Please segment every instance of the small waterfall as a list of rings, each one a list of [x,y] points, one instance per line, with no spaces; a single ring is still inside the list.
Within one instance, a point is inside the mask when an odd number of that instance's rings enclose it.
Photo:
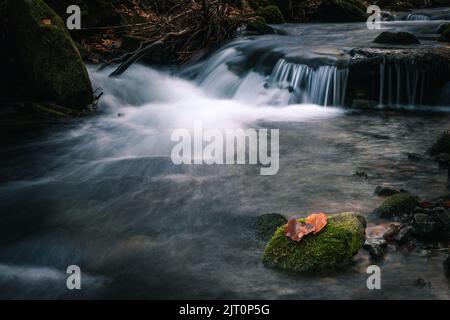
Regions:
[[[291,103],[311,103],[326,106],[331,105],[336,106],[340,106],[344,103],[348,74],[348,68],[339,68],[336,66],[324,65],[314,68],[301,64],[297,64],[289,62],[284,59],[280,59],[274,68],[267,84],[270,87],[275,87],[288,89],[292,94]]]
[[[425,21],[430,20],[430,17],[426,15],[420,14],[408,14],[406,18],[407,21]]]
[[[380,84],[379,99],[380,105],[386,104],[391,106],[396,105],[411,105],[422,104],[424,100],[425,87],[427,83],[428,75],[427,71],[423,68],[414,60],[388,60],[384,59],[380,65]]]

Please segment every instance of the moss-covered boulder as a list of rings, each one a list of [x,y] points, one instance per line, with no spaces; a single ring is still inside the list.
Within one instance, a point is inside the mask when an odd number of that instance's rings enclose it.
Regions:
[[[270,5],[262,8],[258,10],[258,15],[264,18],[267,23],[272,24],[279,24],[284,23],[284,19],[283,15],[278,7],[274,5]]]
[[[358,0],[330,0],[328,1],[322,1],[319,7],[313,16],[313,20],[327,22],[359,22],[366,21],[368,16],[366,12],[367,7],[362,1]]]
[[[8,2],[9,23],[8,27],[10,31],[11,39],[16,60],[16,66],[20,75],[20,80],[26,88],[31,100],[44,101],[79,110],[88,106],[93,101],[93,93],[90,80],[85,66],[77,49],[60,17],[41,0],[16,0]]]
[[[278,228],[266,247],[263,258],[263,262],[267,265],[291,271],[299,272],[329,271],[350,264],[353,257],[362,247],[365,241],[365,230],[366,222],[362,215],[355,213],[348,212],[329,216],[327,225],[317,235],[309,235],[305,237],[299,242],[293,241],[284,234],[284,225]],[[300,222],[304,222],[304,219],[299,219]]]
[[[246,31],[249,33],[257,35],[270,34],[275,34],[275,32],[273,28],[267,24],[264,18],[262,17],[258,16],[249,20],[247,24]]]
[[[419,205],[419,200],[417,197],[405,192],[406,193],[400,193],[392,196],[388,198],[379,206],[373,210],[373,213],[382,217],[391,217],[396,216],[409,215],[413,213],[415,208]]]
[[[277,228],[287,223],[287,219],[280,214],[276,213],[265,214],[257,217],[254,222],[256,233],[259,237],[265,240],[269,240],[275,232]]]

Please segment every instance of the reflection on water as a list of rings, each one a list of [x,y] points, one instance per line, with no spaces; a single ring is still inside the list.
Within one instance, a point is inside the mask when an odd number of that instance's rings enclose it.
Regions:
[[[448,283],[442,271],[443,253],[390,249],[382,268],[382,290],[378,292],[367,291],[365,271],[370,262],[364,250],[357,256],[354,265],[341,272],[317,277],[292,275],[265,268],[260,261],[265,244],[254,236],[251,227],[251,217],[270,212],[302,216],[314,211],[335,212],[353,210],[366,213],[381,201],[372,194],[376,184],[388,182],[428,198],[444,192],[446,176],[434,163],[408,161],[407,153],[423,153],[450,119],[448,114],[357,112],[307,105],[274,106],[212,97],[196,84],[136,65],[121,79],[107,80],[106,73],[91,72],[92,80],[106,92],[101,107],[102,115],[67,123],[42,134],[24,133],[19,142],[13,143],[5,137],[1,137],[0,236],[0,297],[73,297],[76,293],[65,291],[65,268],[76,263],[88,276],[81,297],[162,298],[283,298],[292,299],[339,298],[448,298]],[[274,176],[260,176],[258,168],[253,166],[174,166],[170,160],[170,133],[173,128],[192,128],[195,120],[210,128],[259,127],[280,129],[280,173]],[[431,282],[431,287],[420,288],[413,285],[418,277]],[[353,176],[356,171],[365,171],[370,179],[362,180]]]

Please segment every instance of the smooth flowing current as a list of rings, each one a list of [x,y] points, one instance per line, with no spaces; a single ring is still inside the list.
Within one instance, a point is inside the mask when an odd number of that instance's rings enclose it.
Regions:
[[[357,211],[366,214],[383,200],[372,195],[377,184],[388,183],[424,197],[434,197],[445,192],[446,174],[433,162],[408,160],[408,153],[423,154],[450,122],[450,114],[440,107],[434,112],[424,112],[412,105],[409,111],[354,110],[343,107],[347,70],[323,62],[340,60],[341,49],[370,42],[381,30],[368,31],[363,24],[282,25],[286,35],[239,38],[204,59],[176,73],[135,64],[121,77],[109,78],[110,69],[99,72],[90,66],[90,74],[94,87],[103,89],[99,115],[56,124],[46,130],[32,131],[0,138],[0,298],[150,298],[341,299],[402,298],[449,299],[449,281],[444,275],[442,263],[446,256],[440,251],[390,248],[382,266],[382,290],[368,291],[366,268],[372,263],[363,249],[347,269],[332,274],[300,276],[266,268],[261,261],[265,243],[256,237],[252,224],[254,217],[275,211],[288,216],[304,216],[312,212],[336,213],[346,211]],[[280,170],[276,176],[260,176],[258,166],[240,165],[174,165],[170,159],[172,130],[179,128],[192,129],[197,120],[206,128],[280,128]],[[77,264],[83,272],[82,291],[68,291],[66,287],[66,267]],[[438,26],[438,22],[426,21],[394,22],[385,28],[404,27],[425,35]],[[298,64],[283,59],[298,53]],[[317,59],[318,68],[300,62]],[[417,278],[429,282],[428,286],[416,286]],[[367,173],[368,179],[355,177],[357,171]]]

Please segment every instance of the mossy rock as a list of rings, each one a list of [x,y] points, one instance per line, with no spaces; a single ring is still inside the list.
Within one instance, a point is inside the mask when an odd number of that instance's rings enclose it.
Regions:
[[[93,101],[93,92],[87,70],[77,49],[60,17],[41,0],[17,0],[8,2],[9,26],[15,53],[17,67],[21,73],[21,81],[26,87],[30,94],[30,99],[42,102],[48,102],[70,108],[80,110],[85,108]]]
[[[439,29],[439,32],[441,35],[439,39],[440,42],[450,42],[450,23],[446,23],[446,24],[441,25]]]
[[[440,155],[438,154],[446,153],[450,154],[450,130],[446,130],[448,131],[443,132],[436,142],[432,146],[429,151],[430,155],[435,156]]]
[[[267,34],[275,34],[275,32],[273,28],[268,25],[267,26],[266,20],[262,17],[258,16],[253,18],[247,23],[247,31],[260,35]]]
[[[392,196],[388,198],[379,206],[372,212],[382,217],[387,217],[400,216],[405,214],[407,215],[412,214],[414,210],[419,204],[419,200],[417,197],[405,192],[406,193],[400,193]]]
[[[284,225],[278,228],[265,249],[263,261],[266,265],[295,272],[331,271],[344,266],[350,264],[354,255],[361,249],[365,241],[365,229],[366,223],[364,217],[356,213],[348,212],[329,216],[327,225],[318,234],[305,236],[300,242],[293,241],[284,234]],[[297,219],[302,223],[305,219]]]
[[[313,19],[316,20],[326,22],[362,22],[367,20],[368,15],[366,12],[367,7],[362,1],[358,0],[332,0],[328,1],[323,1],[319,8],[313,16]]]
[[[255,225],[256,233],[261,239],[268,240],[272,237],[277,228],[287,223],[287,219],[280,214],[276,213],[269,213],[256,217],[254,224]]]
[[[279,24],[284,23],[284,19],[283,15],[278,7],[274,5],[269,5],[258,10],[258,15],[264,18],[267,23],[272,24]]]

